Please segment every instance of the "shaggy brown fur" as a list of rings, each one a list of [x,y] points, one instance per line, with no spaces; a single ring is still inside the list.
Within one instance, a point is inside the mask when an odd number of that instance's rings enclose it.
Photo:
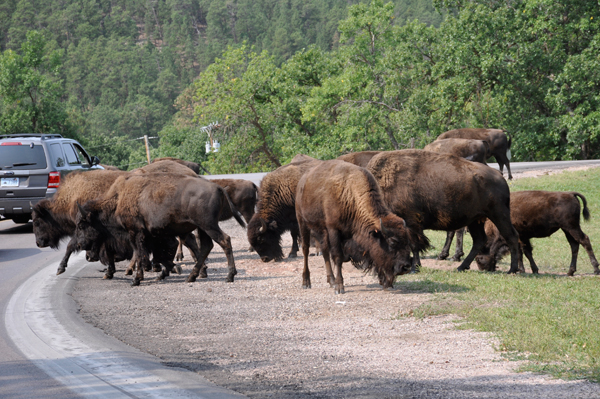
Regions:
[[[411,263],[410,254],[411,250],[409,235],[404,221],[389,210],[385,204],[379,187],[373,176],[364,168],[339,160],[329,160],[315,166],[302,177],[297,187],[296,206],[296,213],[302,237],[304,261],[303,288],[310,288],[310,273],[308,267],[308,253],[311,233],[320,244],[325,262],[328,282],[335,287],[335,293],[344,293],[342,270],[342,262],[351,260],[356,264],[363,264],[367,271],[372,268],[379,278],[384,288],[392,287],[396,275],[409,268]],[[336,268],[336,275],[334,280],[330,259],[330,253]]]
[[[342,155],[336,158],[336,159],[351,163],[358,166],[365,167],[371,159],[372,157],[380,153],[380,151],[363,151],[359,152],[355,152]]]
[[[483,140],[464,139],[454,138],[447,139],[439,139],[431,143],[424,147],[424,150],[435,152],[452,154],[466,159],[470,161],[486,164],[486,160],[491,156],[489,144]]]
[[[157,158],[152,161],[152,163],[155,163],[167,160],[170,161],[176,162],[187,167],[193,171],[198,175],[200,172],[200,165],[194,162],[184,160],[176,158],[170,157],[163,157],[161,158]]]
[[[502,174],[504,165],[506,165],[508,173],[508,178],[512,180],[512,176],[510,168],[510,162],[507,155],[512,143],[512,138],[507,138],[507,134],[503,130],[497,129],[469,128],[461,128],[448,131],[438,136],[437,140],[452,138],[473,139],[486,141],[490,147],[490,154],[495,157],[500,169],[500,173]]]
[[[203,263],[213,247],[212,240],[216,241],[224,250],[228,260],[229,270],[227,281],[233,282],[236,271],[229,237],[218,226],[219,217],[224,207],[233,206],[224,190],[216,184],[201,178],[171,173],[143,173],[123,176],[115,181],[108,192],[99,199],[90,201],[81,207],[77,219],[77,242],[87,250],[107,240],[106,231],[112,229],[126,233],[130,238],[140,264],[132,284],[139,285],[145,268],[149,263],[149,253],[159,237],[184,236],[197,228],[201,245],[196,257],[196,265],[186,281],[193,282],[199,276]],[[240,225],[246,225],[237,212],[234,216]],[[170,270],[164,271],[160,278],[164,278]]]
[[[482,164],[471,162],[453,155],[436,153],[420,150],[402,150],[381,153],[372,158],[367,167],[379,183],[387,205],[396,214],[405,219],[409,228],[421,234],[426,229],[449,231],[467,226],[473,239],[473,248],[457,270],[469,269],[470,264],[485,244],[484,222],[486,217],[492,219],[499,228],[501,233],[507,240],[511,249],[511,273],[517,272],[518,236],[510,222],[510,194],[508,185],[498,172]],[[418,253],[415,253],[415,269],[418,261]]]
[[[530,238],[548,237],[559,229],[563,231],[571,247],[572,257],[568,275],[572,276],[576,271],[576,267],[579,247],[580,244],[586,249],[595,273],[600,275],[600,270],[588,236],[581,230],[580,223],[581,208],[578,198],[582,200],[584,220],[588,220],[590,216],[585,197],[577,192],[521,191],[511,193],[511,216],[512,222],[519,235],[520,246],[519,255],[519,270],[524,272],[522,255],[525,254],[529,261],[532,273],[538,273],[538,268],[533,259]],[[478,255],[476,259],[478,265],[481,270],[495,271],[497,262],[506,254],[506,244],[503,238],[499,235],[498,230],[492,222],[488,220],[485,224],[485,229],[488,239],[486,246],[489,250],[489,255]]]
[[[291,231],[293,242],[291,250],[288,256],[292,258],[297,256],[298,246],[298,226],[295,211],[295,197],[297,185],[303,174],[323,161],[316,160],[310,161],[294,162],[280,167],[269,173],[262,179],[259,190],[259,199],[257,203],[257,210],[248,225],[248,240],[264,262],[268,262],[272,260],[279,260],[283,258],[283,252],[281,246],[281,235],[286,231]]]
[[[127,174],[127,171],[91,170],[89,171],[78,171],[68,174],[63,180],[56,194],[49,200],[42,200],[35,205],[32,212],[33,226],[33,231],[36,238],[36,246],[41,247],[51,247],[57,250],[62,239],[73,236],[75,231],[75,223],[77,212],[77,203],[82,203],[100,196],[106,192],[117,178]],[[61,274],[65,272],[70,255],[76,250],[76,242],[72,237],[67,246],[65,254],[58,267],[57,274]]]

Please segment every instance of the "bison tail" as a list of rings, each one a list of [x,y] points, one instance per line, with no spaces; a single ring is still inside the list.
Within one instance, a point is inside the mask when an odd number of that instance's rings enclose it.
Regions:
[[[512,137],[509,132],[505,131],[503,132],[507,135],[508,139],[508,147],[506,148],[510,149],[511,147],[512,141]]]
[[[246,224],[242,217],[240,213],[234,205],[231,200],[225,189],[221,188],[221,190],[227,200],[232,214],[241,227],[246,228]]]
[[[577,192],[574,192],[573,195],[580,198],[583,204],[583,214],[584,220],[588,221],[590,219],[590,215],[589,210],[587,206],[587,202],[584,196],[581,194]]]

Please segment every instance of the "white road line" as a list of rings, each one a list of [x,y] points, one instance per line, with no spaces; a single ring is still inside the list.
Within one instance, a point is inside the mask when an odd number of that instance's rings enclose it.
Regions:
[[[5,323],[9,336],[23,354],[49,375],[70,388],[77,393],[87,398],[198,398],[198,394],[178,387],[161,376],[136,365],[117,351],[109,350],[86,343],[66,330],[56,317],[51,297],[58,289],[63,290],[65,282],[61,280],[69,277],[85,266],[85,262],[77,261],[85,257],[82,252],[71,260],[67,273],[60,276],[54,275],[59,263],[51,264],[33,276],[17,289],[9,302],[6,312]],[[216,397],[243,397],[234,394],[229,395],[221,393]],[[210,392],[212,387],[207,387]]]

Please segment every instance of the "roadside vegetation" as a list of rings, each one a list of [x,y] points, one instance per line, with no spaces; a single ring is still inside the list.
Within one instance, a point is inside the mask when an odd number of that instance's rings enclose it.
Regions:
[[[525,360],[520,370],[546,373],[563,378],[581,378],[600,383],[600,296],[598,292],[600,277],[594,275],[587,253],[581,246],[575,277],[566,277],[571,257],[570,248],[563,233],[559,230],[549,238],[533,239],[533,256],[541,270],[539,275],[531,275],[528,262],[524,259],[526,274],[509,275],[505,273],[509,268],[509,254],[499,265],[500,271],[493,273],[478,271],[475,262],[471,266],[471,271],[461,273],[423,267],[421,274],[401,276],[397,280],[397,284],[402,290],[434,293],[433,300],[413,310],[414,317],[424,317],[443,314],[455,314],[460,316],[459,327],[494,333],[498,339],[500,351],[508,358],[514,360]],[[589,236],[596,254],[600,254],[600,216],[598,199],[600,195],[600,169],[594,169],[519,180],[510,183],[512,191],[529,190],[578,191],[586,197],[591,215],[589,223],[582,220],[582,230]],[[439,232],[427,232],[436,249],[429,252],[425,257],[435,257],[443,244],[446,235]],[[468,234],[465,238],[465,253],[470,247],[471,243]]]

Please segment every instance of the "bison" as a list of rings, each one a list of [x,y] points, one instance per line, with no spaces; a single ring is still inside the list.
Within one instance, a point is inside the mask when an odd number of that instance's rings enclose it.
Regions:
[[[503,130],[497,129],[471,128],[463,128],[459,129],[456,129],[445,132],[438,136],[437,140],[452,138],[473,139],[486,141],[489,144],[491,156],[494,156],[499,165],[501,175],[502,174],[504,165],[506,165],[509,180],[513,178],[511,173],[509,157],[510,159],[510,149],[512,141],[512,137],[508,136]]]
[[[452,154],[466,159],[470,161],[486,164],[486,160],[491,156],[489,144],[485,141],[481,140],[451,138],[445,139],[437,140],[424,147],[424,150],[442,153]],[[448,231],[446,241],[438,257],[441,261],[449,256],[450,247],[453,239],[456,233],[457,240],[455,253],[451,260],[459,261],[464,254],[463,249],[463,239],[466,228],[462,228],[456,231]]]
[[[519,270],[524,272],[522,256],[523,252],[529,261],[532,273],[538,273],[538,268],[533,259],[530,239],[548,237],[560,229],[563,231],[571,247],[572,258],[568,273],[570,277],[575,273],[579,248],[580,244],[586,249],[595,273],[600,275],[600,270],[588,236],[581,230],[580,223],[581,208],[578,198],[583,202],[583,218],[588,221],[590,216],[585,197],[577,192],[525,191],[511,193],[511,220],[519,235],[520,246],[519,255]],[[498,233],[496,226],[489,219],[485,224],[485,229],[488,239],[485,247],[489,249],[489,254],[481,254],[476,257],[476,261],[480,270],[495,271],[497,262],[506,254],[506,242]]]
[[[336,159],[345,161],[362,167],[366,167],[366,166],[372,157],[380,153],[380,151],[363,151],[359,152],[354,152],[342,155],[336,158]]]
[[[284,257],[281,245],[281,236],[286,230],[291,232],[293,243],[288,257],[293,258],[297,256],[298,248],[298,237],[299,233],[295,210],[295,199],[297,184],[304,173],[324,161],[314,160],[295,162],[280,167],[269,173],[262,179],[259,190],[259,198],[256,212],[248,224],[247,233],[249,242],[259,255],[262,261],[280,260]]]
[[[499,172],[481,164],[468,161],[453,155],[443,154],[420,150],[400,150],[380,153],[372,158],[367,167],[379,183],[386,203],[391,210],[406,221],[408,228],[422,234],[425,229],[452,231],[467,226],[473,239],[473,248],[458,268],[459,271],[469,269],[471,263],[486,243],[484,224],[485,218],[491,219],[498,227],[501,234],[506,240],[511,251],[511,273],[517,272],[518,235],[510,221],[510,196],[509,187]],[[414,251],[413,272],[419,263],[418,252]]]
[[[410,270],[411,260],[410,236],[403,219],[392,213],[385,204],[379,187],[373,176],[364,168],[339,160],[324,161],[304,174],[298,183],[295,206],[297,218],[302,239],[302,249],[304,257],[303,288],[311,288],[310,275],[308,264],[309,246],[311,234],[320,243],[327,271],[327,280],[335,289],[336,294],[344,293],[342,270],[342,263],[349,261],[375,272],[384,288],[392,287],[396,275]],[[330,261],[330,254],[336,268],[336,274],[334,278]]]
[[[154,163],[164,161],[170,161],[175,162],[187,167],[193,171],[198,175],[200,172],[200,165],[197,163],[176,158],[170,157],[164,157],[160,158],[156,158],[151,162]]]
[[[439,139],[431,143],[424,147],[424,150],[435,152],[452,154],[466,159],[470,161],[486,164],[486,160],[491,156],[489,144],[483,140],[464,139],[454,138],[450,138],[446,139]]]
[[[119,177],[105,195],[98,199],[90,201],[80,207],[77,217],[77,243],[84,249],[89,249],[109,239],[128,236],[136,254],[139,263],[132,285],[139,285],[145,268],[149,263],[149,255],[153,248],[164,238],[186,235],[197,229],[201,245],[196,256],[196,264],[186,281],[193,282],[199,276],[204,262],[213,247],[212,240],[216,241],[223,249],[228,260],[229,271],[226,281],[233,282],[237,273],[233,257],[230,238],[218,226],[219,217],[225,206],[235,210],[223,188],[204,179],[176,173],[142,173]],[[237,211],[234,216],[240,225],[246,225]],[[110,238],[105,234],[113,230]],[[165,270],[159,278],[164,278]]]
[[[74,235],[76,226],[77,202],[82,203],[100,196],[106,192],[117,178],[126,174],[128,172],[107,170],[90,170],[92,171],[73,172],[67,175],[57,192],[51,199],[38,202],[33,208],[32,214],[33,228],[37,247],[50,247],[57,250],[61,241],[67,237],[71,237],[66,249],[65,254],[58,267],[57,275],[64,273],[67,267],[68,261],[72,253],[77,250],[76,242]],[[110,267],[105,278],[111,278]]]

